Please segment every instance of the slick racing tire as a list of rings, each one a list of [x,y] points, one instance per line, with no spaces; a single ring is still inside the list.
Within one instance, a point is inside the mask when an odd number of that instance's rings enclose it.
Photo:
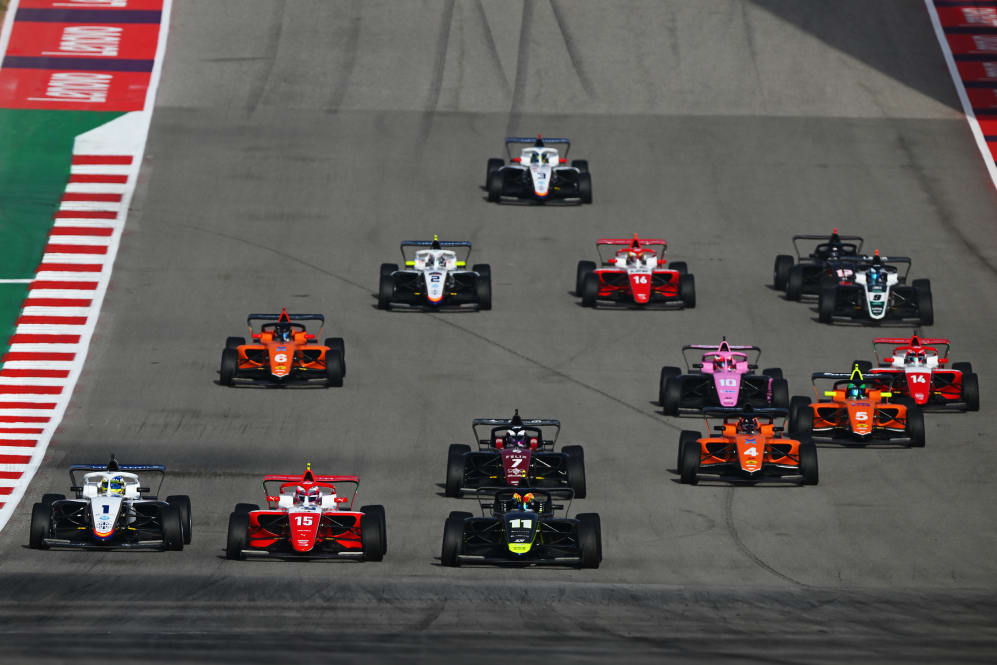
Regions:
[[[343,338],[337,338],[326,338],[323,345],[329,347],[330,351],[338,353],[343,373],[344,379],[346,375],[345,348],[345,343]]]
[[[677,272],[681,275],[685,275],[688,274],[688,269],[687,262],[683,261],[676,261],[674,262],[669,262],[668,265],[669,268]]]
[[[591,178],[591,174],[587,173],[580,173],[578,177],[578,191],[581,202],[585,204],[591,204],[593,200]]]
[[[566,477],[567,485],[573,490],[574,498],[580,499],[585,498],[587,493],[585,468],[584,463],[584,451],[582,446],[578,445],[569,445],[564,447],[562,451],[566,455],[565,463]]]
[[[232,386],[238,370],[238,351],[233,348],[227,348],[223,350],[219,373],[219,381],[221,385],[228,386]]]
[[[379,280],[378,301],[377,305],[379,309],[389,310],[394,294],[394,278],[389,274],[381,274]]]
[[[972,364],[968,362],[956,362],[951,365],[951,369],[964,373],[973,373]]]
[[[799,444],[799,468],[802,479],[801,484],[806,485],[817,485],[819,481],[819,470],[816,445],[811,441],[808,440]]]
[[[701,448],[697,445],[687,445],[682,449],[682,458],[679,467],[680,480],[684,484],[696,485],[698,481],[698,474],[701,458]]]
[[[678,416],[683,393],[683,380],[681,376],[676,376],[670,378],[667,382],[663,396],[660,401],[664,415]]]
[[[487,200],[490,202],[500,202],[504,188],[504,175],[500,169],[491,173],[488,178],[487,185]]]
[[[248,512],[233,512],[230,516],[228,527],[226,549],[226,558],[232,560],[245,560],[246,556],[243,552],[248,543],[248,535],[250,520]]]
[[[44,539],[48,537],[50,532],[51,518],[52,510],[50,504],[46,504],[40,502],[33,505],[29,530],[29,547],[33,549],[47,549],[48,546],[44,543]]]
[[[225,348],[227,349],[231,348],[233,349],[246,344],[245,337],[231,336],[226,338]]]
[[[363,515],[361,519],[361,538],[365,561],[381,561],[387,549],[386,540],[386,525],[384,507],[379,505],[372,505],[361,508]]]
[[[791,432],[797,431],[796,425],[799,414],[803,409],[808,409],[811,402],[810,398],[805,396],[793,396],[790,401],[789,406],[789,428]]]
[[[48,506],[52,504],[57,501],[65,500],[66,496],[62,494],[52,493],[44,493],[40,502]]]
[[[571,166],[578,169],[582,173],[589,173],[589,164],[587,160],[580,159],[576,160],[572,160]]]
[[[597,304],[598,293],[599,289],[599,276],[593,273],[591,273],[585,277],[582,285],[581,296],[581,303],[583,307],[588,307],[595,308]]]
[[[788,382],[782,378],[772,379],[771,386],[771,405],[773,408],[784,409],[788,408],[790,404],[790,399],[788,386]]]
[[[818,321],[822,323],[832,324],[836,301],[836,289],[832,287],[822,289],[819,295],[818,302]]]
[[[699,432],[688,430],[682,430],[680,434],[676,467],[676,470],[680,470],[682,463],[684,449],[689,446],[699,446],[698,440],[701,436]]]
[[[465,454],[470,452],[470,446],[463,444],[450,444],[448,452],[444,494],[448,497],[461,498],[461,490],[464,481],[465,465]]]
[[[587,276],[595,271],[597,266],[595,262],[583,260],[577,263],[575,293],[576,297],[580,297],[582,292],[584,282]]]
[[[906,432],[909,438],[909,442],[908,447],[924,447],[926,442],[924,418],[923,413],[919,408],[915,408],[908,407],[907,414]]]
[[[783,372],[781,368],[767,368],[763,370],[762,374],[771,378],[775,379],[779,379],[783,378]]]
[[[926,279],[919,279],[913,281],[913,293],[917,305],[919,318],[921,325],[932,325],[934,321],[933,302],[930,285],[930,281]]]
[[[682,274],[679,278],[679,285],[678,292],[684,307],[689,308],[695,308],[696,304],[695,279],[692,274]]]
[[[801,405],[797,410],[795,423],[791,421],[790,426],[791,432],[808,437],[812,436],[813,430],[814,413],[812,408],[809,407],[809,400],[806,406]]]
[[[664,407],[667,384],[671,377],[682,375],[680,368],[671,366],[663,366],[660,372],[659,384],[658,404]]]
[[[342,387],[345,373],[341,356],[337,353],[326,353],[326,387]]]
[[[451,511],[447,519],[462,520],[473,517],[473,513],[466,511]]]
[[[380,266],[380,276],[388,275],[389,276],[398,270],[398,265],[393,263],[382,263]]]
[[[961,398],[965,405],[966,411],[979,411],[979,396],[978,375],[974,373],[963,373],[962,377]]]
[[[237,503],[232,513],[247,514],[260,509],[259,505],[251,503]]]
[[[190,544],[192,537],[192,515],[191,502],[189,496],[185,495],[173,495],[166,497],[166,502],[175,507],[179,514],[184,545]]]
[[[179,551],[183,549],[184,545],[184,536],[180,513],[178,509],[172,505],[168,504],[160,507],[160,515],[161,525],[165,549],[173,551]]]
[[[456,567],[460,566],[459,556],[462,554],[463,547],[464,527],[464,520],[448,518],[445,523],[444,530],[441,553],[441,564],[446,567]]]
[[[580,568],[598,568],[602,559],[601,534],[601,521],[597,513],[583,513],[577,515],[578,525],[578,543],[581,557]]]
[[[492,286],[490,268],[487,264],[482,264],[478,266],[487,269],[480,272],[475,281],[475,293],[479,310],[491,310],[492,306]]]
[[[789,274],[794,265],[794,258],[789,255],[778,255],[775,259],[774,268],[773,285],[776,290],[784,291],[789,277]]]
[[[787,300],[794,301],[799,301],[802,295],[803,279],[803,266],[797,265],[791,268],[788,274],[785,287],[785,296]]]
[[[492,174],[499,170],[505,164],[503,158],[489,158],[487,162],[487,167],[485,185],[487,190]]]

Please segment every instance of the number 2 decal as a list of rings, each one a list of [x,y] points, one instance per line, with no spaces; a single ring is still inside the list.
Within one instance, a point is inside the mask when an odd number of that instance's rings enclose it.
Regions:
[[[441,277],[440,274],[436,273],[431,275],[430,276],[430,281],[434,283],[435,283],[439,282]]]

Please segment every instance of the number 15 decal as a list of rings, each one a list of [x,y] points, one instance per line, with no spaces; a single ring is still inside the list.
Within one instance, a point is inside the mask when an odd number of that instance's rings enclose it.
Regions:
[[[311,515],[294,515],[293,518],[295,522],[296,526],[312,526],[314,523],[315,516]]]

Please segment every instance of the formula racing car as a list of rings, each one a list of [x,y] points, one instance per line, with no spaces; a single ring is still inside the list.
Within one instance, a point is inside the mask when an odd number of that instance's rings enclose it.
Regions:
[[[405,267],[401,270],[397,264],[387,263],[381,264],[378,297],[378,307],[386,310],[397,304],[436,309],[447,307],[457,307],[470,304],[481,310],[490,310],[492,305],[491,270],[489,264],[476,264],[469,270],[465,268],[473,245],[465,241],[441,241],[435,236],[433,241],[402,241],[401,248]]]
[[[368,561],[381,561],[387,550],[385,512],[382,505],[369,505],[353,510],[359,483],[357,476],[328,476],[314,475],[309,464],[302,475],[265,475],[262,481],[268,507],[262,509],[256,504],[238,503],[229,519],[226,555],[228,559],[244,560],[248,557],[270,557],[292,559],[346,558]]]
[[[973,372],[971,363],[965,362],[952,363],[951,367],[946,367],[951,344],[948,338],[925,338],[915,334],[910,338],[877,338],[872,342],[879,366],[870,371],[877,376],[887,375],[892,378],[891,391],[894,395],[893,401],[900,401],[903,397],[922,408],[979,411],[979,387],[977,374]],[[885,346],[889,351],[883,352]]]
[[[583,568],[597,568],[602,560],[601,523],[597,513],[580,513],[573,519],[555,516],[556,511],[565,509],[564,505],[554,504],[554,497],[565,496],[570,502],[571,490],[512,489],[502,488],[491,492],[487,491],[480,497],[482,517],[474,517],[471,512],[452,511],[445,523],[441,556],[442,566],[469,564],[565,565]]]
[[[707,419],[722,419],[722,424],[712,427],[718,434],[701,436],[697,431],[681,431],[678,452],[678,467],[681,483],[696,484],[700,476],[709,475],[728,481],[755,481],[797,477],[800,483],[806,485],[818,485],[819,475],[816,447],[807,435],[792,434],[788,437],[783,435],[783,428],[774,424],[776,418],[786,418],[788,412],[784,409],[753,409],[749,406],[743,410],[734,410],[710,408],[703,410]]]
[[[744,406],[785,408],[789,407],[789,390],[780,368],[767,368],[759,375],[753,373],[761,356],[761,349],[756,346],[729,345],[725,337],[719,345],[686,345],[681,348],[687,367],[685,374],[678,367],[664,366],[660,371],[658,401],[666,415],[677,415],[683,410],[701,410],[711,407],[731,408]],[[699,362],[691,362],[689,351],[695,351],[699,357]]]
[[[823,323],[832,323],[836,317],[875,322],[886,320],[916,320],[925,326],[933,323],[933,305],[930,281],[926,279],[918,279],[907,285],[907,279],[912,261],[907,257],[882,257],[877,250],[872,257],[863,257],[860,263],[856,264],[853,273],[835,283],[826,283],[820,291],[818,303],[818,320]],[[904,273],[900,274],[898,265],[907,265]]]
[[[44,494],[41,501],[33,505],[29,533],[29,547],[36,549],[61,548],[182,550],[184,545],[191,543],[191,502],[187,495],[172,495],[161,501],[157,497],[165,475],[165,467],[161,465],[122,465],[112,456],[108,464],[77,464],[70,467],[71,490],[76,496],[68,499],[62,494]],[[138,474],[159,474],[155,495],[140,482]]]
[[[535,203],[557,202],[592,203],[592,186],[587,160],[573,160],[568,167],[566,158],[570,148],[570,140],[563,138],[544,138],[539,135],[536,139],[528,137],[510,137],[505,140],[508,163],[500,158],[489,158],[487,165],[486,186],[488,201],[499,202],[506,198]],[[513,157],[511,146],[528,144],[520,150],[519,156]],[[563,156],[552,145],[565,145]]]
[[[324,328],[324,316],[320,314],[290,314],[283,307],[280,314],[250,314],[247,318],[251,342],[247,344],[244,337],[228,337],[222,355],[219,377],[221,385],[232,386],[238,378],[284,385],[293,382],[307,382],[316,379],[331,387],[342,386],[346,371],[344,342],[342,338],[327,338],[321,346],[316,341],[322,330],[315,334],[308,333],[304,321],[319,321]],[[265,321],[256,332],[253,326],[254,321]]]
[[[815,235],[794,235],[792,241],[797,255],[795,259],[790,255],[778,255],[775,260],[773,284],[777,290],[784,291],[788,300],[800,300],[802,295],[819,295],[822,286],[829,281],[836,282],[838,277],[837,270],[847,270],[847,262],[851,259],[858,259],[864,240],[858,236],[840,235],[836,227],[829,236]],[[800,241],[804,241],[802,251]]]
[[[834,381],[832,389],[823,391],[824,399],[812,404],[809,397],[793,396],[790,407],[790,426],[792,431],[830,442],[860,444],[899,440],[909,447],[923,447],[925,443],[925,429],[922,411],[912,403],[890,401],[893,377],[871,373],[867,364],[863,370],[863,363],[855,362],[851,373],[813,373],[814,393],[818,380]]]
[[[692,308],[696,305],[695,283],[694,276],[689,273],[685,262],[672,262],[666,268],[665,253],[668,244],[664,240],[640,238],[635,233],[633,239],[600,239],[595,243],[602,267],[591,261],[579,261],[576,273],[576,293],[585,307],[595,307],[600,300],[641,306],[666,303]],[[606,247],[614,248],[607,252]]]
[[[579,445],[564,446],[560,451],[553,450],[560,431],[560,421],[549,419],[522,419],[517,409],[512,419],[473,419],[472,426],[478,450],[471,451],[471,446],[463,444],[451,444],[448,451],[445,490],[446,496],[459,497],[466,491],[472,491],[488,486],[500,486],[526,488],[570,487],[576,498],[585,498],[586,486],[583,448]]]

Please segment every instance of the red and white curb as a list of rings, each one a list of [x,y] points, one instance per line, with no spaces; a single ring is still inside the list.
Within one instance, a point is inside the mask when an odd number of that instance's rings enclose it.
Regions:
[[[109,281],[142,160],[165,47],[165,33],[169,22],[170,0],[165,0],[154,68],[143,110],[130,112],[75,139],[70,175],[52,226],[42,259],[32,280],[6,354],[0,365],[0,530],[5,526],[41,463],[51,439],[61,421],[83,367]],[[9,25],[5,24],[4,37],[9,36]],[[10,7],[9,21],[17,2]]]
[[[997,187],[997,102],[997,0],[925,0],[928,13],[966,117],[993,184]]]

